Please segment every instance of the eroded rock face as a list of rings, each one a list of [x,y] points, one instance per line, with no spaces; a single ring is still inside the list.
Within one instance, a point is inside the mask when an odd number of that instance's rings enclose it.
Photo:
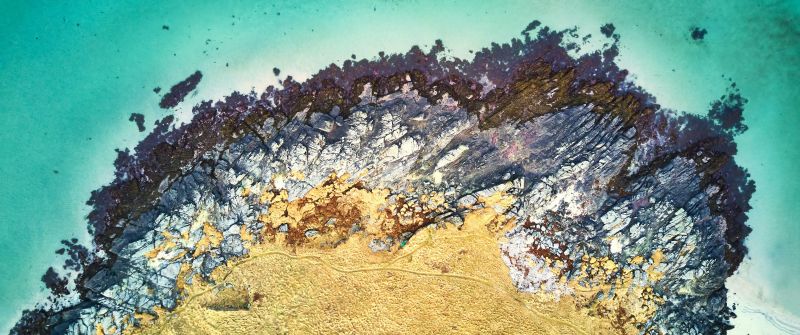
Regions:
[[[595,309],[599,315],[632,324],[643,333],[724,334],[732,314],[726,306],[725,279],[744,257],[745,215],[753,185],[731,157],[736,152],[731,132],[722,122],[661,110],[648,95],[624,81],[625,73],[612,64],[617,46],[573,60],[563,42],[566,33],[541,28],[535,40],[526,29],[525,39],[481,51],[473,61],[439,59],[440,43],[427,54],[414,47],[409,53],[327,68],[303,84],[287,80],[282,89],[270,88],[260,96],[235,94],[223,102],[197,105],[193,122],[170,129],[171,119],[162,121],[133,154],[119,152],[116,181],[92,194],[91,228],[94,234],[94,252],[66,275],[72,282],[36,310],[27,312],[15,329],[16,333],[88,333],[100,326],[107,333],[138,326],[142,313],[174,308],[182,302],[181,287],[210,276],[216,267],[247,255],[251,244],[277,240],[296,245],[313,243],[330,249],[354,234],[368,234],[372,253],[397,250],[422,227],[433,225],[458,225],[466,209],[501,191],[514,201],[501,211],[515,221],[499,248],[513,284],[521,291],[563,296],[588,288],[597,288]],[[380,198],[382,211],[370,214],[352,203],[355,191]],[[318,194],[320,186],[339,179],[351,188]],[[362,219],[385,215],[385,224],[370,227]],[[317,198],[313,212],[302,212],[304,199]],[[66,280],[48,272],[48,278]]]

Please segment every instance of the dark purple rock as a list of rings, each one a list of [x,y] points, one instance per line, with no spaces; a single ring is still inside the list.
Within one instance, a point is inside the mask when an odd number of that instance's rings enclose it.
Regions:
[[[170,91],[165,95],[163,97],[159,104],[160,107],[166,109],[175,107],[192,91],[197,87],[202,78],[202,72],[197,71],[177,84],[171,87]]]
[[[146,130],[144,123],[145,122],[144,115],[139,113],[132,113],[129,118],[129,121],[135,122],[140,133]]]

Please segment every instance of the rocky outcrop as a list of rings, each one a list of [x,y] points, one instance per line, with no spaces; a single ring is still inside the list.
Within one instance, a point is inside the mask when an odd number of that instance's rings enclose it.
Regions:
[[[54,286],[51,300],[24,314],[13,333],[87,333],[99,326],[116,331],[137,325],[136,315],[180,305],[181,272],[207,278],[216,267],[248,254],[247,241],[286,233],[288,243],[301,244],[326,231],[337,231],[342,238],[359,233],[358,223],[337,219],[310,226],[289,225],[265,226],[261,217],[285,210],[277,199],[299,199],[332,175],[351,175],[365,189],[413,190],[413,195],[443,194],[443,205],[409,211],[415,224],[388,231],[369,246],[376,253],[402,244],[422,226],[440,224],[442,216],[457,222],[462,208],[498,191],[513,195],[514,203],[506,213],[516,221],[500,248],[511,279],[519,290],[560,295],[573,294],[576,288],[609,285],[613,290],[595,297],[600,315],[633,323],[643,333],[723,334],[730,326],[724,282],[744,257],[748,200],[755,187],[733,160],[736,148],[732,137],[742,124],[716,106],[709,118],[679,114],[659,108],[654,99],[625,80],[626,72],[613,65],[617,45],[574,59],[568,53],[578,46],[564,41],[573,31],[555,32],[532,23],[523,33],[524,39],[482,50],[470,61],[441,57],[443,47],[439,41],[428,54],[415,47],[405,55],[393,55],[326,68],[303,84],[287,79],[280,88],[269,87],[262,95],[234,93],[224,101],[197,105],[193,121],[173,128],[171,118],[160,121],[150,135],[135,148],[135,153],[119,151],[115,181],[91,195],[90,227],[94,237],[92,254],[83,255],[64,277],[49,271],[45,279]],[[647,311],[624,310],[606,303],[617,295],[641,300]],[[347,217],[344,208],[330,208]]]

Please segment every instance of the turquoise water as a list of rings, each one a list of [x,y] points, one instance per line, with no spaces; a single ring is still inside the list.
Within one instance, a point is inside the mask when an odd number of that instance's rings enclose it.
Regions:
[[[471,2],[438,1],[314,2],[281,1],[231,5],[216,1],[85,1],[79,6],[63,1],[5,1],[0,4],[0,126],[0,158],[0,283],[0,331],[5,332],[23,307],[31,307],[34,297],[44,293],[39,277],[58,259],[53,252],[61,239],[77,237],[85,241],[85,203],[90,191],[111,180],[114,149],[132,146],[143,136],[127,118],[132,111],[145,114],[147,126],[167,113],[158,109],[153,87],[167,88],[198,69],[205,73],[197,95],[182,105],[187,107],[201,99],[218,98],[232,90],[261,89],[274,81],[273,66],[300,79],[331,63],[356,55],[370,58],[380,51],[401,52],[415,44],[428,45],[440,37],[453,55],[463,56],[494,41],[502,42],[514,37],[534,18],[556,28],[576,27],[599,38],[599,26],[612,21],[622,37],[621,63],[635,74],[636,82],[658,97],[664,107],[704,114],[710,101],[723,93],[732,77],[750,101],[744,118],[751,129],[737,139],[740,144],[739,162],[749,169],[758,186],[750,216],[754,232],[748,240],[750,258],[731,282],[733,300],[754,310],[800,315],[800,261],[800,226],[792,221],[799,214],[800,113],[792,105],[800,95],[796,79],[800,73],[800,4],[787,2],[727,1],[638,3],[618,2],[608,5],[592,2],[475,1]],[[736,333],[763,333],[770,327],[760,313],[741,310]],[[703,42],[693,41],[688,34],[693,25],[709,30]],[[177,114],[188,115],[186,107]]]

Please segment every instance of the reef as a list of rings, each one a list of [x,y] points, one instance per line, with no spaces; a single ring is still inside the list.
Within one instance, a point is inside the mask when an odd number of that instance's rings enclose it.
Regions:
[[[409,52],[331,65],[300,84],[288,76],[280,86],[246,94],[235,92],[222,101],[198,103],[191,122],[176,126],[172,117],[164,118],[134,150],[118,150],[115,181],[91,194],[89,224],[93,239],[90,250],[69,243],[71,266],[60,274],[49,270],[44,279],[53,292],[48,301],[24,313],[12,334],[245,333],[255,330],[279,333],[367,332],[468,333],[481,329],[493,332],[663,334],[722,334],[731,328],[725,279],[734,272],[746,253],[748,203],[755,186],[735,160],[734,136],[744,130],[741,111],[746,100],[733,93],[714,103],[707,117],[664,110],[614,63],[618,39],[612,26],[604,26],[602,34],[615,38],[608,48],[576,56],[578,34],[574,30],[554,31],[534,20],[522,33],[522,37],[478,51],[471,61],[447,56],[440,40],[428,52],[414,46]],[[170,90],[184,92],[190,84],[180,84]],[[174,107],[181,99],[164,97]]]
[[[172,86],[169,92],[163,96],[159,104],[160,107],[166,109],[175,107],[182,102],[185,97],[197,87],[202,78],[202,72],[197,71],[182,81]],[[158,93],[161,88],[155,88],[154,92]]]

